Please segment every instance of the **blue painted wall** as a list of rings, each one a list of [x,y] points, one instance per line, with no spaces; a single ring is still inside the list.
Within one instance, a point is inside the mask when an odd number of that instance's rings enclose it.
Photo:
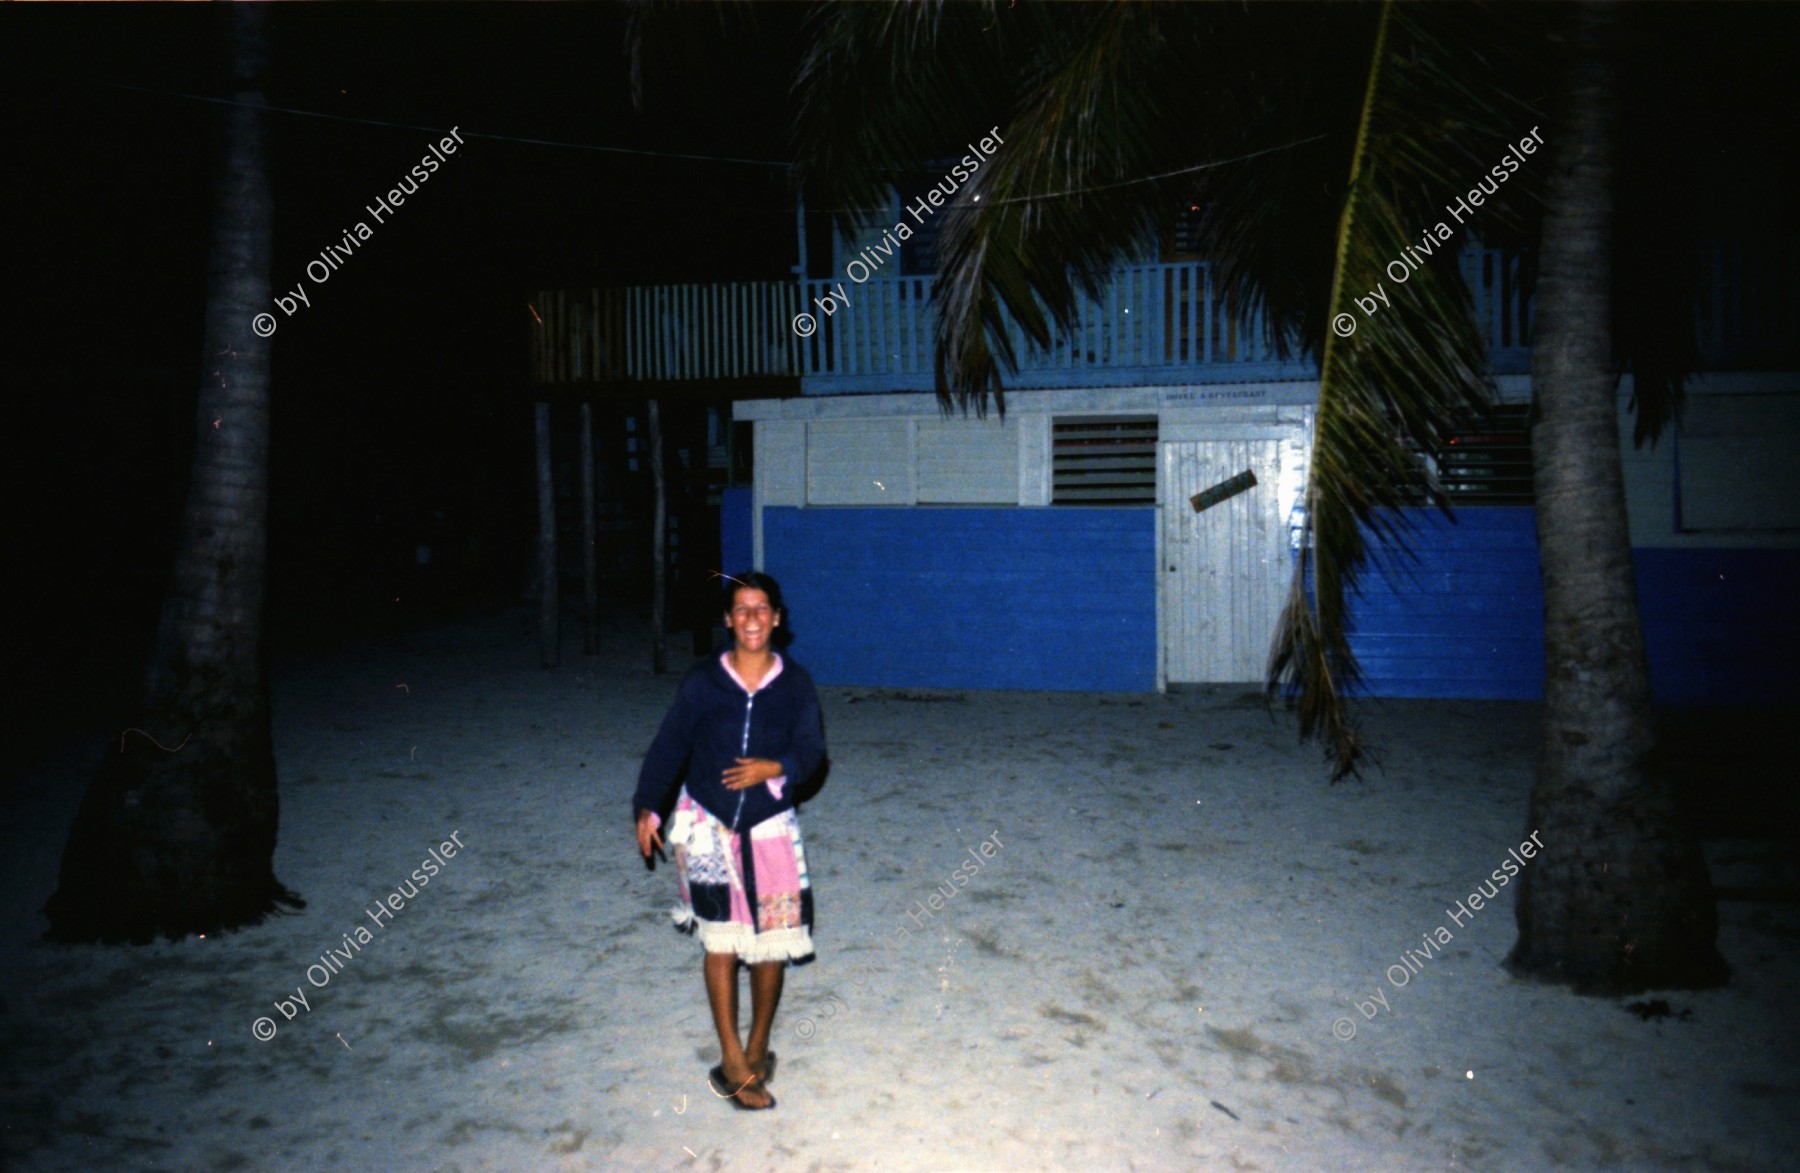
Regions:
[[[734,575],[754,567],[754,545],[752,511],[752,489],[745,487],[723,489],[720,511],[721,549],[722,573]]]
[[[765,566],[782,584],[797,635],[792,654],[822,683],[898,687],[1149,691],[1156,686],[1155,512],[1154,508],[899,508],[769,507],[763,511]]]
[[[1372,541],[1370,562],[1359,583],[1362,592],[1351,601],[1352,647],[1363,670],[1366,689],[1373,696],[1508,699],[1540,699],[1543,685],[1543,615],[1533,508],[1464,508],[1452,523],[1434,510],[1408,510],[1405,515],[1411,526],[1408,543],[1416,558],[1398,557],[1392,548]]]
[[[1413,511],[1415,562],[1407,563],[1378,546],[1361,596],[1352,603],[1352,645],[1364,669],[1369,694],[1379,696],[1541,700],[1543,685],[1543,619],[1533,508],[1465,508],[1452,524],[1433,511]],[[1800,551],[1715,548],[1634,548],[1640,612],[1656,702],[1671,706],[1800,704],[1800,678],[1790,668],[1800,657],[1800,617],[1795,608],[1796,587],[1800,587]]]
[[[1642,616],[1654,690],[1659,703],[1681,706],[1716,705],[1800,705],[1800,679],[1793,667],[1800,659],[1800,614],[1796,613],[1796,595],[1800,585],[1800,550],[1705,548],[1639,548],[1634,550]]]
[[[1155,687],[1156,621],[1153,508],[795,508],[765,509],[766,567],[784,584],[800,638],[793,653],[823,683],[900,687],[1146,691]],[[1352,606],[1353,644],[1372,696],[1537,700],[1543,695],[1542,608],[1532,508],[1465,508],[1453,524],[1428,509],[1412,512],[1414,561],[1377,546]],[[1800,550],[1638,548],[1633,554],[1655,699],[1666,706],[1800,704],[1800,607]],[[749,490],[728,490],[721,517],[727,572],[752,564]]]

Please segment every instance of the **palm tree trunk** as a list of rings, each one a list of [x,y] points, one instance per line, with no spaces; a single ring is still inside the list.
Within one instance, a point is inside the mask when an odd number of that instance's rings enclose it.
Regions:
[[[593,444],[592,403],[585,401],[580,406],[580,424],[579,447],[582,535],[583,576],[584,655],[595,656],[599,649],[598,633],[599,613],[598,607],[595,494],[596,489]]]
[[[536,545],[536,575],[538,589],[541,667],[554,668],[560,664],[560,604],[553,452],[550,406],[547,402],[537,402],[534,411],[534,420],[538,529]]]
[[[138,720],[106,754],[84,797],[64,852],[59,886],[46,905],[52,939],[149,941],[158,931],[171,938],[258,922],[278,904],[303,905],[273,877],[272,862],[278,827],[278,800],[263,638],[269,426],[269,348],[250,333],[251,319],[270,308],[271,203],[265,168],[261,75],[267,57],[264,8],[233,5],[227,17],[235,95],[227,112],[213,224],[196,442],[176,557]]]
[[[648,438],[650,463],[654,485],[653,536],[653,586],[652,615],[653,645],[653,672],[660,675],[667,672],[666,604],[666,536],[667,494],[659,404],[653,397],[648,404]]]
[[[1606,993],[1719,984],[1729,972],[1716,950],[1716,910],[1699,844],[1678,812],[1672,781],[1657,759],[1648,671],[1637,607],[1621,466],[1616,375],[1613,370],[1610,288],[1619,86],[1617,12],[1610,4],[1584,4],[1574,18],[1565,83],[1569,108],[1551,133],[1552,178],[1544,224],[1532,372],[1538,409],[1533,431],[1538,539],[1545,603],[1545,693],[1539,762],[1527,830],[1539,831],[1544,852],[1524,870],[1517,909],[1520,936],[1506,964],[1515,975],[1571,984],[1583,992]]]

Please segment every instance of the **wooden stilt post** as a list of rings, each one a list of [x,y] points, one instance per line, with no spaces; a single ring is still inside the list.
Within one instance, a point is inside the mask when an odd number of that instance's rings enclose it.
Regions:
[[[584,654],[591,657],[599,652],[595,496],[595,472],[593,446],[592,405],[585,400],[580,407],[580,427],[579,446],[584,585]]]
[[[537,552],[537,571],[540,607],[540,645],[542,667],[553,668],[560,664],[559,596],[558,589],[555,503],[549,403],[539,401],[535,406],[535,429],[538,519]]]
[[[654,487],[653,534],[653,584],[652,617],[653,639],[653,671],[659,675],[667,672],[666,621],[666,486],[659,402],[654,397],[648,401],[648,434],[649,454]]]

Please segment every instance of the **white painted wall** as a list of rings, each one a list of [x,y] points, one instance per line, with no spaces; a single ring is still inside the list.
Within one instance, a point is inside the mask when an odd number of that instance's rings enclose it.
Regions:
[[[1317,383],[1279,382],[1171,387],[1057,389],[1014,393],[1006,418],[941,417],[934,396],[923,393],[809,397],[738,402],[735,417],[756,421],[755,536],[758,565],[762,558],[762,505],[1011,503],[1046,507],[1051,501],[1051,424],[1055,417],[1086,413],[1155,412],[1164,443],[1274,439],[1281,445],[1277,494],[1291,546],[1293,510],[1303,491]],[[1800,544],[1800,373],[1705,374],[1690,381],[1687,412],[1676,433],[1640,450],[1631,447],[1630,378],[1622,379],[1619,408],[1632,544],[1643,547],[1793,547]],[[1509,375],[1496,381],[1503,403],[1529,400],[1529,378]],[[1684,529],[1676,528],[1678,496]]]
[[[759,419],[754,423],[753,438],[754,445],[752,495],[753,561],[757,568],[764,568],[763,507],[770,505],[804,505],[806,490],[806,424],[802,421],[778,419]]]
[[[1020,506],[1048,506],[1053,498],[1053,416],[1044,412],[1015,412],[1017,423],[1017,456],[1019,476],[1017,501]]]
[[[1683,417],[1656,445],[1633,449],[1629,376],[1622,380],[1620,399],[1621,446],[1633,546],[1668,548],[1792,548],[1800,544],[1800,374],[1758,373],[1705,374],[1690,381]]]

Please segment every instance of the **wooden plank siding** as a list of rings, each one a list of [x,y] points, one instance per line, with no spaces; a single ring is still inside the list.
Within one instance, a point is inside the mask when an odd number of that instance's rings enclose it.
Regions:
[[[1515,507],[1459,510],[1454,523],[1430,509],[1405,510],[1413,556],[1409,558],[1369,534],[1371,556],[1351,605],[1351,645],[1361,667],[1368,694],[1386,697],[1537,699],[1543,694],[1543,606],[1535,530],[1535,509]]]
[[[1272,428],[1265,438],[1220,438],[1162,443],[1162,532],[1160,584],[1165,648],[1165,678],[1171,682],[1261,682],[1266,671],[1270,640],[1287,595],[1293,567],[1280,492],[1284,435]],[[1244,471],[1252,471],[1257,481],[1249,490],[1197,513],[1189,498]]]
[[[1543,681],[1543,618],[1533,508],[1463,509],[1453,525],[1432,511],[1415,510],[1415,562],[1382,553],[1352,605],[1353,646],[1365,674],[1365,691],[1372,696],[1539,700]],[[1792,606],[1794,585],[1800,582],[1800,550],[1689,546],[1633,549],[1639,607],[1656,702],[1668,706],[1721,705],[1779,706],[1800,703],[1800,680],[1789,669],[1800,648],[1800,615]]]
[[[1791,668],[1800,655],[1800,613],[1794,606],[1796,585],[1800,585],[1800,549],[1690,547],[1634,549],[1640,608],[1655,697],[1659,704],[1678,706],[1791,706],[1800,704],[1800,677]]]
[[[1543,623],[1534,508],[1463,509],[1454,525],[1432,510],[1407,511],[1416,524],[1412,561],[1381,549],[1352,606],[1352,644],[1365,675],[1365,690],[1372,696],[1538,700],[1543,694]],[[1633,549],[1638,598],[1655,700],[1664,706],[1800,704],[1800,681],[1789,669],[1800,648],[1800,614],[1792,607],[1794,585],[1800,582],[1800,550],[1689,546]]]
[[[1155,688],[1154,514],[1150,509],[898,509],[767,509],[770,550],[764,561],[796,604],[799,658],[829,683],[895,687],[1116,689],[1146,691]],[[1538,700],[1543,686],[1542,602],[1537,573],[1534,510],[1522,507],[1466,510],[1453,525],[1433,511],[1416,510],[1416,563],[1379,554],[1352,603],[1353,643],[1365,673],[1362,696]],[[1633,559],[1654,693],[1658,704],[1779,706],[1800,703],[1800,681],[1787,669],[1800,649],[1800,614],[1791,606],[1793,584],[1800,581],[1800,549],[1637,548]],[[1075,642],[1075,656],[1052,662],[1040,599],[1047,574],[1058,584],[1054,622],[1080,623],[1090,636]],[[727,548],[747,547],[749,517],[732,510]],[[907,654],[883,633],[911,627],[925,641]]]
[[[765,567],[781,582],[797,636],[792,653],[824,684],[938,688],[1150,691],[1157,685],[1153,508],[770,508],[764,509]]]

